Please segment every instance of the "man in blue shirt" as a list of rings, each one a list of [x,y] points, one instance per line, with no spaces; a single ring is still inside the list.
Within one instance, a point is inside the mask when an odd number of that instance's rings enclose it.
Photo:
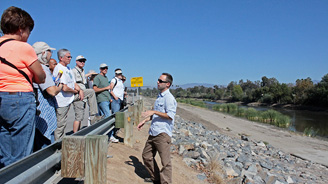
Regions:
[[[164,184],[165,183],[172,183],[172,167],[170,155],[171,138],[172,134],[172,130],[174,126],[174,117],[176,113],[177,103],[174,97],[170,92],[169,89],[173,81],[173,79],[171,75],[167,73],[163,73],[158,80],[157,85],[158,89],[160,92],[156,100],[154,105],[154,109],[142,113],[142,117],[146,118],[137,125],[139,130],[142,128],[146,121],[152,120],[150,129],[149,130],[149,136],[146,142],[142,155],[145,166],[149,172],[151,176],[150,180],[145,178],[145,181]],[[160,154],[161,161],[163,166],[161,170],[159,168],[155,160],[156,151]]]

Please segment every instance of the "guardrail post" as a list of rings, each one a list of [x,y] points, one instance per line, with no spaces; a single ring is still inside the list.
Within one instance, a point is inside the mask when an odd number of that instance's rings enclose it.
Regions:
[[[61,170],[61,176],[65,178],[80,178],[84,177],[85,173],[84,172],[84,161],[85,145],[85,141],[84,136],[65,136],[62,141],[62,149]]]
[[[85,143],[86,143],[85,152],[85,178],[84,183],[87,184],[106,184],[107,182],[107,175],[106,171],[107,166],[108,136],[106,135],[87,135]]]
[[[129,146],[132,147],[133,147],[133,123],[134,119],[133,114],[132,112],[117,112],[115,117],[115,121],[116,125],[115,126],[119,128],[124,128],[124,144]]]
[[[133,115],[133,123],[136,127],[138,125],[139,121],[138,108],[138,104],[136,103],[132,106],[130,106],[128,111],[132,112],[133,113],[132,117]]]
[[[141,118],[141,114],[143,111],[142,107],[141,100],[138,100],[137,103],[138,104],[136,108],[137,108],[137,118],[136,116],[137,120],[137,124],[139,124]]]
[[[115,128],[124,128],[124,121],[125,117],[124,116],[124,112],[116,112],[115,115]]]
[[[124,144],[128,146],[133,147],[133,113],[131,112],[125,112],[124,130],[125,134],[124,140]]]

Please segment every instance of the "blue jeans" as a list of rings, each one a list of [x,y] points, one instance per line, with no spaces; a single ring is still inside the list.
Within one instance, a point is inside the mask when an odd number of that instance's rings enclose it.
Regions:
[[[33,145],[35,133],[35,121],[36,107],[34,93],[32,92],[18,92],[15,94],[9,94],[9,92],[0,92],[0,168],[6,166],[23,158],[31,154],[33,149]]]
[[[111,115],[110,106],[111,105],[109,101],[104,101],[106,102],[102,102],[98,103],[100,114],[100,115],[104,115],[105,117],[106,118],[110,116]],[[109,134],[110,137],[113,136],[113,131],[110,131]]]
[[[118,100],[116,100],[112,97],[111,107],[112,111],[113,114],[119,111],[120,111],[121,107],[122,101],[119,97]],[[112,136],[117,133],[117,131],[120,129],[118,128],[114,128],[112,132],[111,131],[111,136]]]
[[[112,99],[111,106],[112,112],[113,114],[119,111],[121,107],[122,100],[121,99],[115,100],[113,97]]]
[[[51,140],[50,140],[46,137],[37,129],[35,130],[35,134],[34,145],[33,152],[35,152],[44,148],[48,146],[53,143],[54,143],[55,139],[54,138],[54,132],[52,132],[50,136]]]
[[[106,101],[98,103],[100,114],[101,115],[105,117],[105,118],[110,116],[111,114],[110,107],[110,103],[109,101]]]

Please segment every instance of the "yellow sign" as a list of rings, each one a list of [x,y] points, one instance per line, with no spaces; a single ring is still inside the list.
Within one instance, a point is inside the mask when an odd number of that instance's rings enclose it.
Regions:
[[[143,85],[143,77],[135,77],[131,78],[131,87],[142,87]]]

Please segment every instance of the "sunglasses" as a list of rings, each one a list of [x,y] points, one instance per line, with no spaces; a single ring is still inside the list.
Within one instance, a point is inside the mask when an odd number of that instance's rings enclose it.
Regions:
[[[104,68],[99,68],[103,70],[108,69],[108,67],[107,67],[102,67]]]
[[[161,83],[168,83],[168,81],[164,81],[160,79],[158,79],[158,82]]]
[[[64,57],[71,58],[72,58],[72,56],[66,56]]]
[[[79,62],[83,63],[87,62],[84,60],[78,60]]]

